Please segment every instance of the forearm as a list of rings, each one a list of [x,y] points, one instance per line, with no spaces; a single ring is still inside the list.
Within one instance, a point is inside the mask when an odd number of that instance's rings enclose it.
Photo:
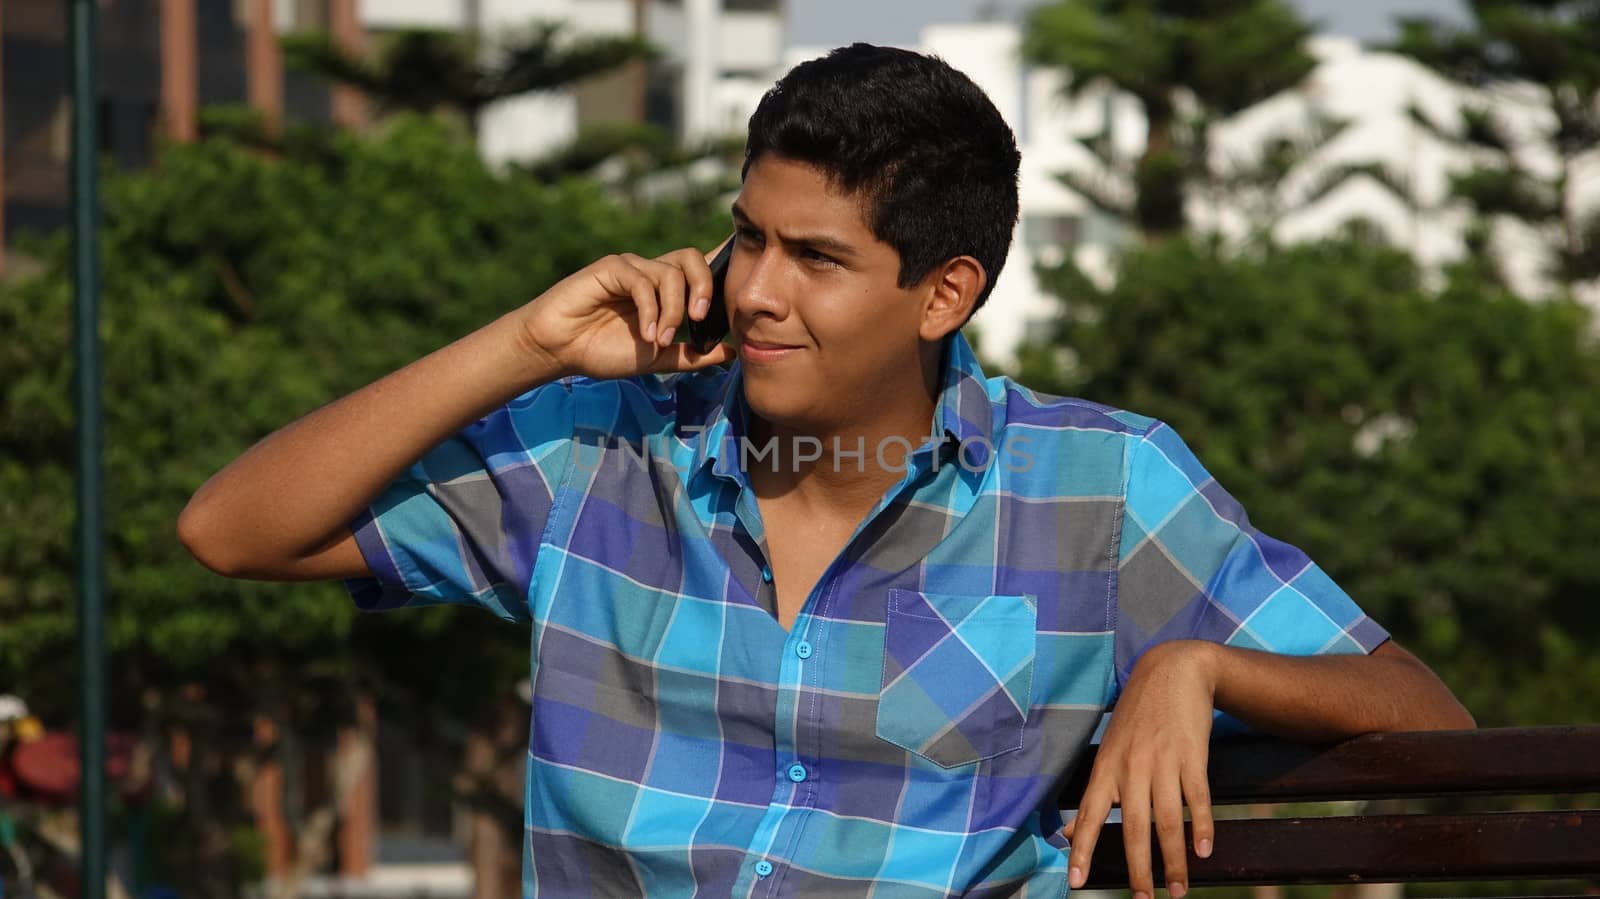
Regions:
[[[1370,655],[1286,656],[1213,644],[1200,644],[1214,677],[1214,707],[1265,733],[1306,742],[1337,740],[1363,733],[1471,728],[1474,720],[1430,669],[1391,640]]]
[[[296,566],[307,557],[348,535],[348,525],[376,495],[426,452],[473,421],[530,388],[554,379],[560,374],[518,342],[515,324],[504,318],[272,433],[208,480],[191,499],[178,521],[179,537],[204,565],[229,575],[266,578],[327,575],[320,571],[299,572]]]
[[[1155,644],[1144,652],[1132,670],[1106,729],[1075,818],[1062,831],[1072,843],[1068,877],[1073,888],[1084,885],[1100,830],[1113,803],[1121,806],[1130,884],[1137,895],[1154,896],[1149,837],[1152,823],[1165,860],[1165,877],[1173,896],[1180,896],[1188,885],[1183,804],[1190,806],[1192,852],[1208,858],[1215,834],[1206,775],[1214,707],[1265,733],[1301,742],[1326,742],[1371,732],[1472,728],[1472,719],[1431,671],[1391,640],[1369,655],[1284,656],[1235,648],[1200,640],[1176,640]]]

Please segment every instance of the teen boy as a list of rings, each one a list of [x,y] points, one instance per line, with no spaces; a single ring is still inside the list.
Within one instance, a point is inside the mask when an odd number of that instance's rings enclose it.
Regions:
[[[1153,893],[1146,834],[1153,825],[1174,897],[1187,888],[1183,806],[1192,811],[1192,849],[1207,856],[1213,833],[1204,772],[1214,707],[1262,731],[1315,740],[1380,730],[1471,726],[1451,694],[1296,549],[1260,534],[1168,426],[1138,415],[985,377],[960,332],[1001,271],[1017,216],[1017,149],[1011,132],[980,89],[940,60],[859,44],[796,67],[768,93],[751,119],[727,290],[731,341],[700,355],[672,338],[687,320],[705,318],[713,278],[701,251],[606,256],[476,332],[270,435],[203,486],[178,523],[184,541],[204,564],[234,577],[349,578],[363,608],[466,602],[531,625],[533,693],[526,792],[525,893],[529,896],[1057,896],[1083,879],[1097,832],[1112,805],[1121,806],[1135,893]],[[1054,800],[1106,710],[1114,708],[1080,813],[1063,831]]]

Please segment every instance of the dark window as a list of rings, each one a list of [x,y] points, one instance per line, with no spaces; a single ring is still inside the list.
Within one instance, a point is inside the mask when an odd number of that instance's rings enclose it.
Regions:
[[[646,121],[677,134],[682,120],[682,72],[679,66],[659,64],[651,67],[646,87],[645,108]]]
[[[112,98],[101,97],[97,104],[96,135],[97,149],[101,154],[113,152],[117,146],[117,136],[115,130],[117,122],[116,104]]]

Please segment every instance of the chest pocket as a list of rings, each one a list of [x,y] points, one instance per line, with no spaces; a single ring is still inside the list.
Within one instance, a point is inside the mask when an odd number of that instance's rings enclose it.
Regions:
[[[949,595],[894,589],[888,595],[880,694],[876,722],[876,736],[947,768],[968,764],[1020,749],[1031,695],[1035,656],[1036,604],[1033,597],[1021,595]]]

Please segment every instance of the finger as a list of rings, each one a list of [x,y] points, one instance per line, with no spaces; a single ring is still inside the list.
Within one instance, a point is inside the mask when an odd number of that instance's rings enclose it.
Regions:
[[[1183,821],[1183,796],[1178,775],[1174,773],[1158,779],[1152,790],[1156,836],[1160,846],[1164,867],[1165,882],[1172,899],[1181,899],[1188,889],[1187,862],[1187,849],[1185,845]]]
[[[1205,772],[1208,763],[1203,759],[1193,765],[1185,766],[1181,774],[1182,788],[1189,807],[1194,853],[1200,858],[1209,858],[1212,852],[1214,837],[1214,825],[1209,785]]]
[[[690,287],[682,266],[668,262],[650,261],[651,276],[656,277],[656,295],[661,303],[661,325],[656,340],[664,347],[672,345],[672,335],[683,326],[688,309]]]
[[[1070,825],[1072,831],[1069,861],[1069,886],[1076,888],[1081,887],[1087,879],[1095,845],[1110,808],[1113,797],[1108,788],[1098,787],[1091,775],[1091,784],[1086,788],[1080,803],[1078,813]]]
[[[1129,885],[1134,894],[1133,899],[1153,899],[1154,891],[1151,867],[1151,801],[1150,788],[1147,781],[1135,780],[1124,785],[1121,804],[1124,847],[1129,876]]]
[[[664,255],[660,260],[677,266],[684,275],[686,286],[686,316],[695,320],[703,320],[708,312],[714,288],[714,276],[709,265],[710,258],[694,248],[687,248]]]
[[[612,296],[620,298],[631,297],[634,302],[640,337],[646,343],[654,342],[657,319],[659,315],[654,284],[624,256],[610,256],[604,265],[597,270],[596,277],[602,289]]]
[[[682,270],[675,266],[661,265],[661,276],[658,282],[658,296],[661,307],[661,322],[658,335],[658,342],[663,346],[671,345],[674,334],[678,328],[682,327],[685,319],[687,299],[687,284]]]
[[[737,350],[729,345],[719,343],[706,353],[699,353],[687,344],[679,343],[663,349],[650,366],[651,371],[655,373],[681,372],[694,371],[720,364],[731,363],[737,354]]]
[[[671,339],[682,319],[683,299],[683,287],[681,271],[675,267],[630,253],[625,253],[621,256],[628,264],[642,273],[652,286],[656,307],[654,335],[646,335],[644,339],[664,347],[671,343]]]
[[[641,340],[653,347],[657,338],[660,319],[660,310],[656,285],[649,276],[637,269],[632,269],[635,273],[629,285],[631,297],[633,298],[639,319]]]

